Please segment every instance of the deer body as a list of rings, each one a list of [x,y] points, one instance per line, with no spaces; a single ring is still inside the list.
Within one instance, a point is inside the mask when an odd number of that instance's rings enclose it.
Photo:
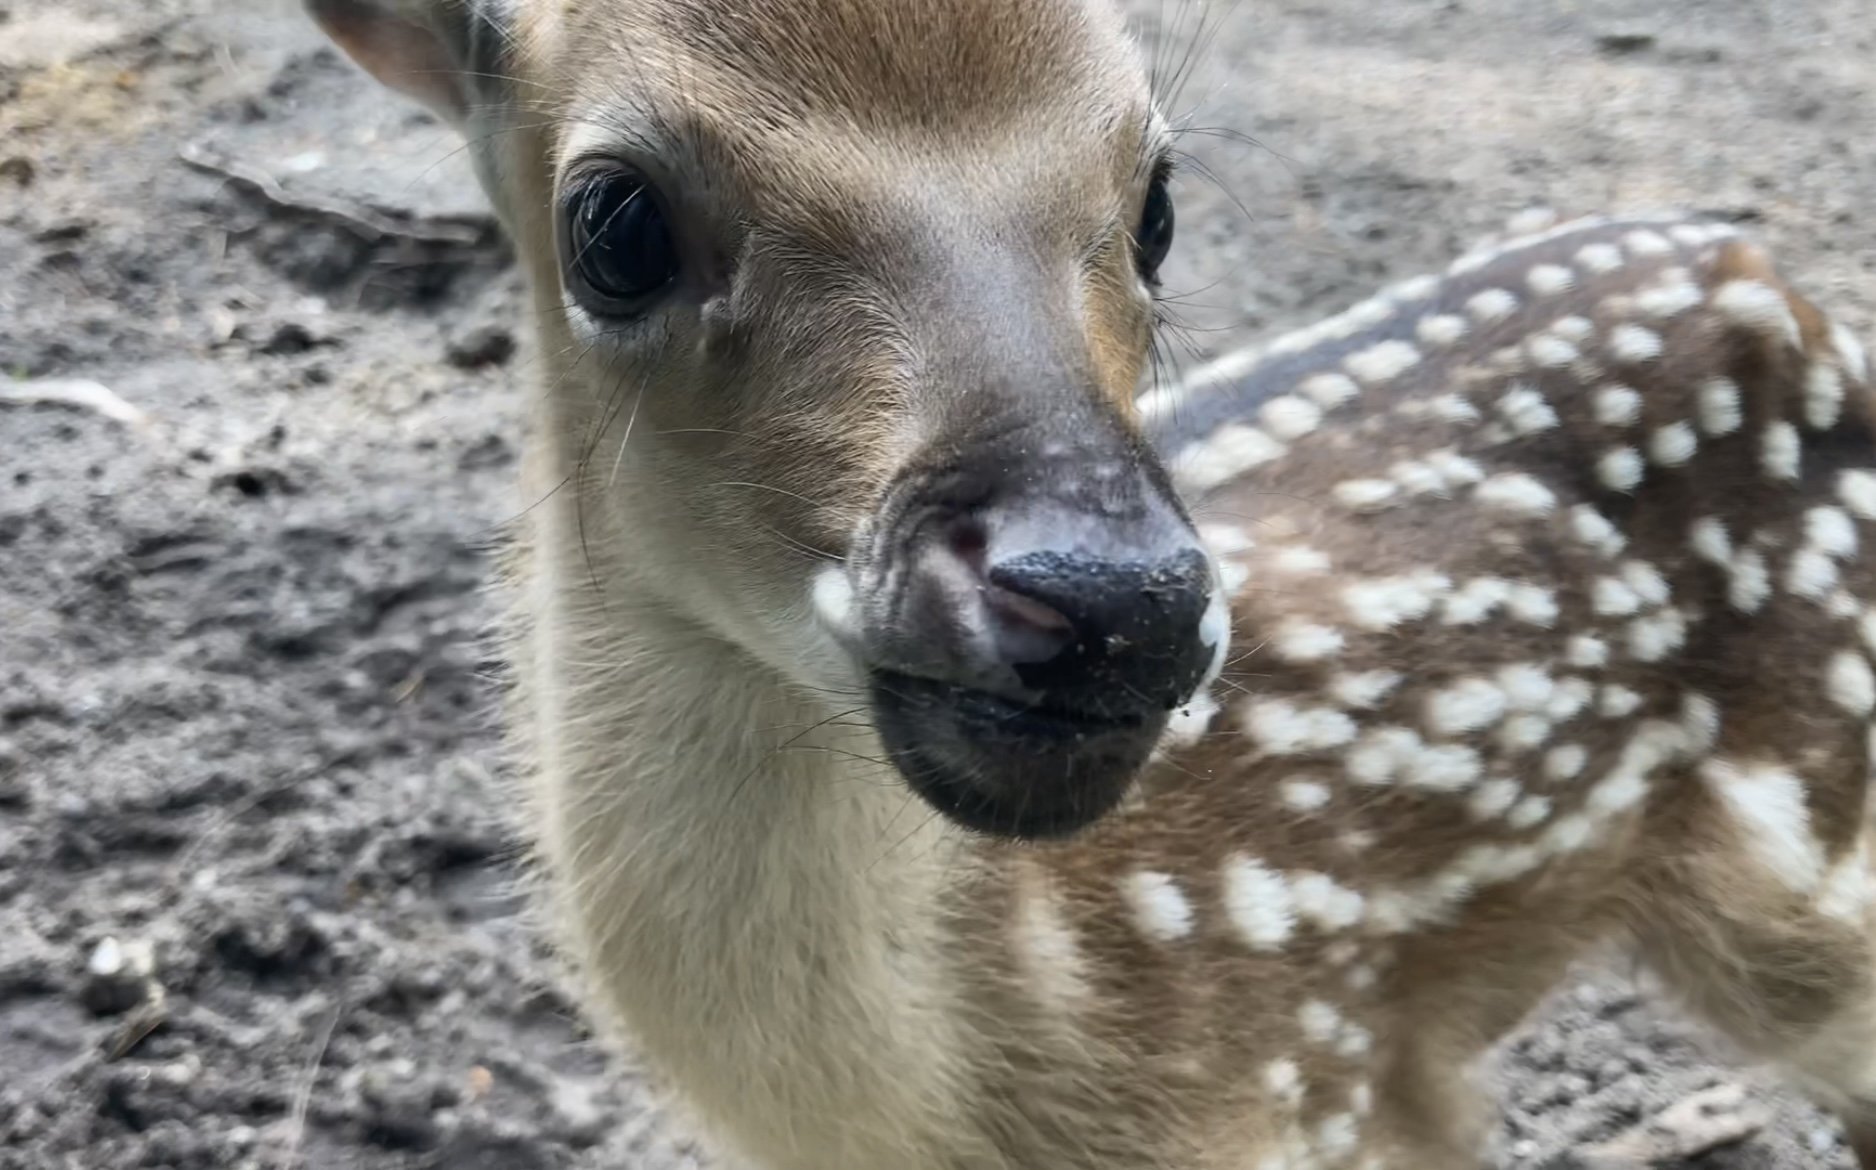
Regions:
[[[1477,1146],[1463,1070],[1594,947],[1632,946],[1710,1019],[1842,1110],[1863,1164],[1876,1167],[1876,1030],[1865,804],[1871,747],[1876,454],[1863,352],[1727,227],[1673,219],[1577,222],[1501,243],[1254,354],[1231,354],[1174,390],[1131,401],[1145,351],[1156,117],[1111,13],[1067,0],[1016,7],[954,0],[460,5],[314,0],[314,12],[364,64],[464,123],[507,128],[478,144],[484,176],[529,265],[548,368],[526,457],[529,510],[508,562],[516,735],[545,892],[591,1001],[743,1157],[773,1170],[1465,1167]],[[615,247],[604,234],[655,188],[674,227]],[[669,250],[669,279],[580,289],[591,248],[629,277]],[[626,196],[595,197],[594,154],[632,159]],[[435,90],[439,68],[481,80]]]

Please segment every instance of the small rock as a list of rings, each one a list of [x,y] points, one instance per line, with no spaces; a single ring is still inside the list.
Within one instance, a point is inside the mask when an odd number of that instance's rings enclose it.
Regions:
[[[472,329],[451,341],[446,348],[446,359],[451,365],[461,369],[471,370],[504,364],[514,355],[516,343],[513,333],[505,328],[493,325],[484,325]]]
[[[25,156],[13,156],[0,160],[0,179],[8,180],[23,188],[29,186],[34,182],[37,172],[34,163]]]
[[[1638,30],[1612,30],[1598,34],[1595,41],[1598,50],[1607,55],[1630,55],[1646,51],[1654,47],[1658,41],[1654,33]]]
[[[306,326],[298,322],[289,321],[280,324],[260,347],[258,352],[270,356],[293,356],[301,354],[328,342],[315,336]]]
[[[93,950],[86,964],[86,979],[81,991],[81,1000],[89,1010],[100,1016],[120,1014],[156,998],[162,991],[154,979],[155,963],[153,946],[146,940],[123,941],[107,935]]]

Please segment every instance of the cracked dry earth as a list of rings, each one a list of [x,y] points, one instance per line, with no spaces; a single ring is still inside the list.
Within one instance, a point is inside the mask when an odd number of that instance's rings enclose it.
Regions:
[[[664,1170],[706,1164],[633,1070],[607,1061],[581,1029],[517,903],[483,629],[490,540],[526,502],[512,495],[519,397],[534,368],[516,275],[453,142],[434,122],[372,88],[282,0],[13,0],[0,4],[0,1142],[3,1170],[230,1167]],[[1516,209],[1543,202],[1572,211],[1679,205],[1719,212],[1766,238],[1804,289],[1866,337],[1876,321],[1876,156],[1867,145],[1876,117],[1876,20],[1865,0],[1271,1],[1223,6],[1178,105],[1192,126],[1172,279],[1195,357],[1326,315],[1388,281],[1437,267]],[[1729,1059],[1617,969],[1585,970],[1483,1072],[1504,1103],[1491,1166],[1602,1166],[1610,1158],[1732,1170],[1849,1167],[1832,1122]],[[1187,36],[1192,8],[1134,0],[1148,38]]]

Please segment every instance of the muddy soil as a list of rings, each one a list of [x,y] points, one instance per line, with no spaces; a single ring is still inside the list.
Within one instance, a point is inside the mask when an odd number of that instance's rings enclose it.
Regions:
[[[13,0],[0,4],[0,397],[53,392],[76,402],[0,405],[0,1170],[234,1167],[661,1170],[711,1164],[664,1115],[641,1076],[598,1050],[577,1022],[517,899],[485,630],[491,540],[526,503],[513,490],[519,400],[536,368],[511,259],[445,130],[362,80],[281,0]],[[1191,129],[1174,270],[1195,357],[1323,314],[1446,259],[1519,208],[1698,207],[1754,226],[1804,286],[1867,336],[1876,320],[1875,18],[1864,0],[1411,0],[1246,0],[1222,6],[1177,104]],[[1586,970],[1486,1071],[1505,1104],[1492,1165],[1553,1168],[1695,1093],[1715,1089],[1736,1140],[1704,1153],[1690,1137],[1665,1165],[1792,1170],[1850,1165],[1832,1122],[1723,1055],[1619,972]],[[1190,37],[1191,9],[1135,0],[1148,38]]]

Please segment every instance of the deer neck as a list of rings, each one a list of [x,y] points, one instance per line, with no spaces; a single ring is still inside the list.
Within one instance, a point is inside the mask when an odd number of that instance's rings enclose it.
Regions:
[[[609,924],[577,949],[583,967],[606,973],[600,992],[654,1066],[683,1084],[697,1107],[732,1121],[742,1145],[785,1152],[776,1165],[933,1165],[914,1149],[956,1144],[958,1119],[930,1116],[960,1100],[959,1020],[945,905],[969,872],[967,845],[892,778],[868,732],[793,687],[735,645],[648,591],[607,585],[632,578],[613,572],[651,551],[619,541],[583,550],[578,502],[559,492],[531,510],[511,570],[519,682],[516,734],[542,795],[538,853],[568,871],[552,875],[561,915]],[[562,483],[579,453],[570,444],[539,441],[568,428],[538,425],[525,476],[530,485]],[[794,1117],[851,1116],[839,1149],[797,1149]]]

